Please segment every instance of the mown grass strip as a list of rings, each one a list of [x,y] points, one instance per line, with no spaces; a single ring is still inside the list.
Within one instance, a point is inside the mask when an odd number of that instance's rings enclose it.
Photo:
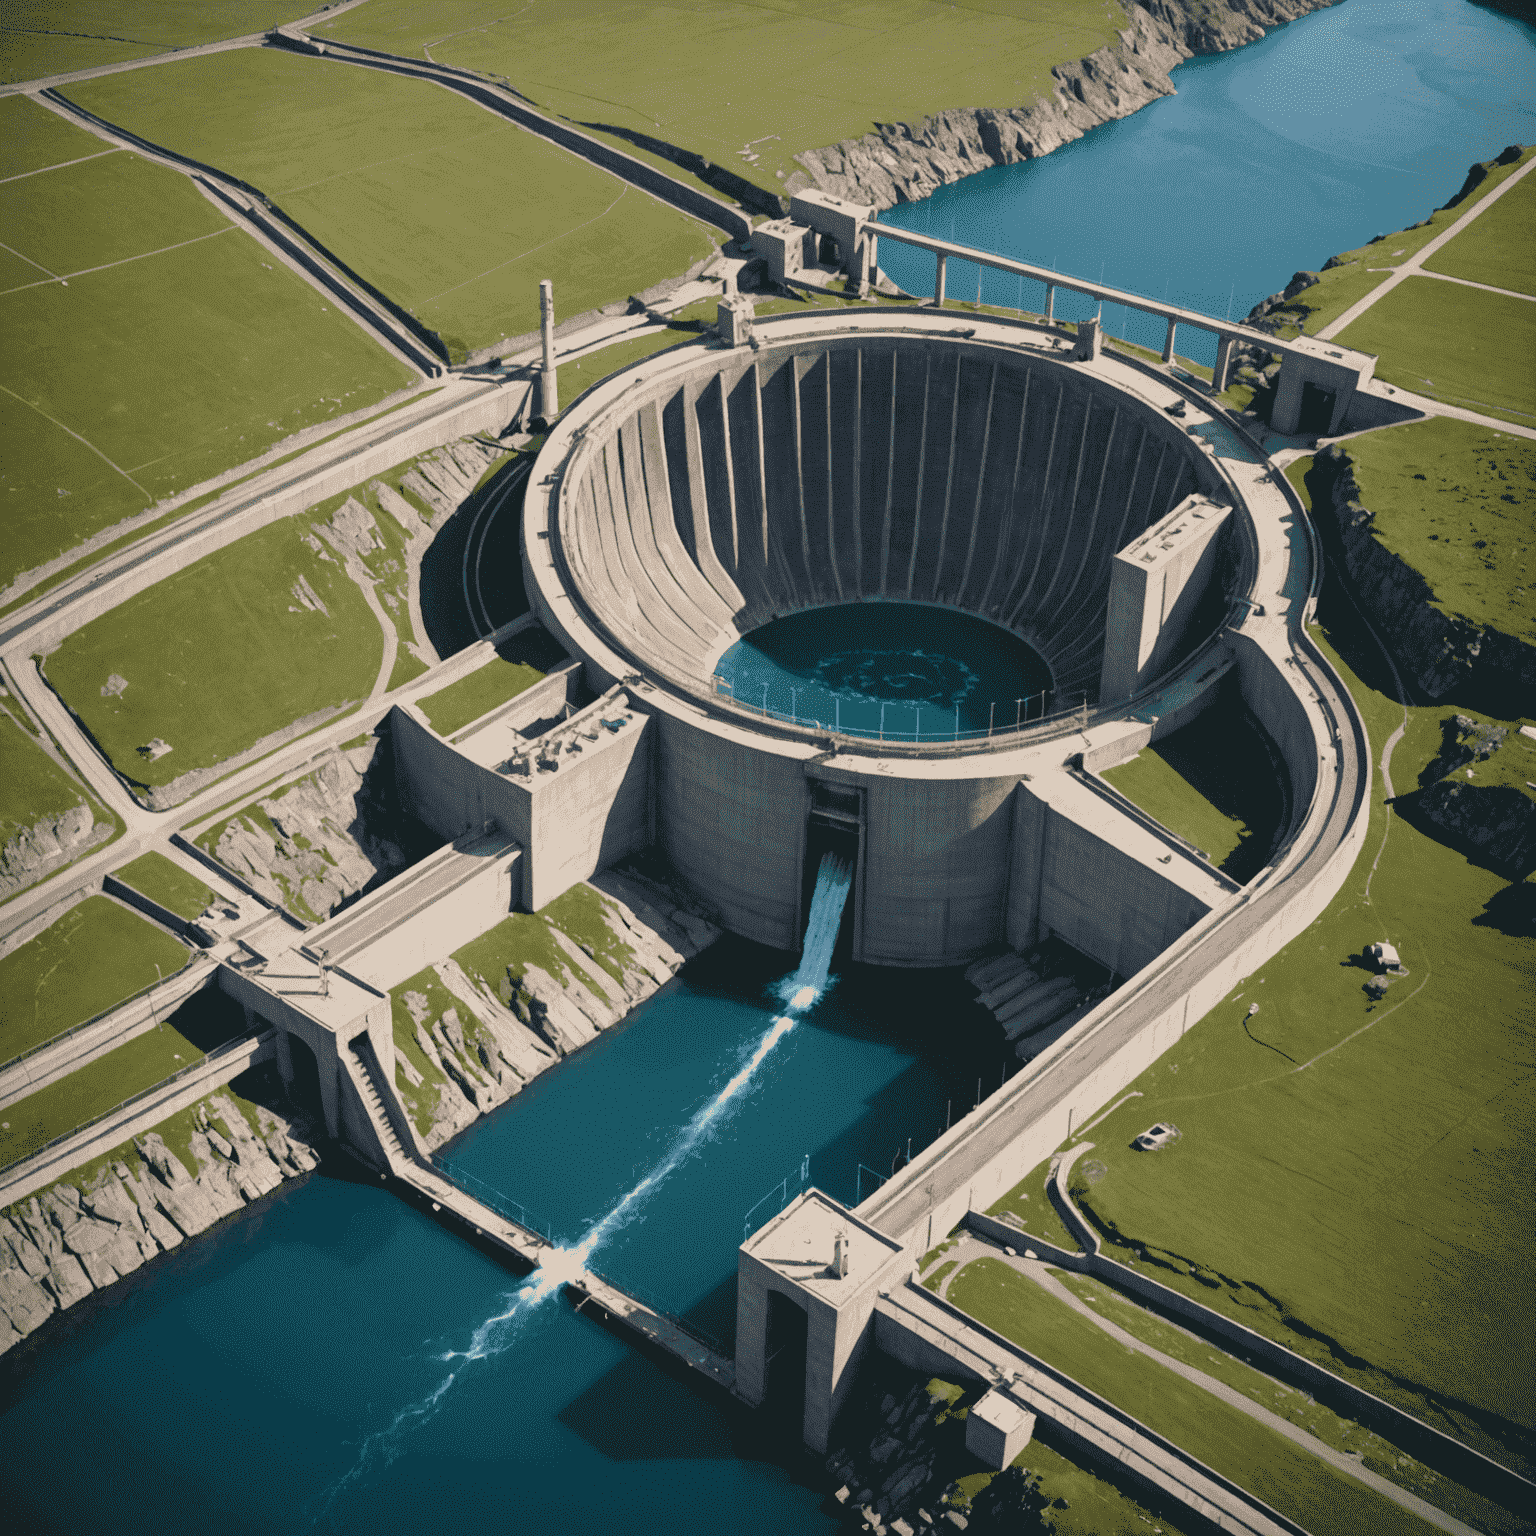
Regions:
[[[156,981],[158,972],[167,977],[182,969],[191,951],[147,920],[106,897],[97,894],[76,905],[35,938],[0,960],[0,1060],[7,1060],[104,1011]]]
[[[1435,1528],[1285,1438],[1146,1357],[1115,1342],[1026,1277],[999,1259],[974,1260],[952,1281],[947,1296],[953,1304],[1031,1351],[1318,1536],[1358,1536],[1359,1532],[1426,1534]]]

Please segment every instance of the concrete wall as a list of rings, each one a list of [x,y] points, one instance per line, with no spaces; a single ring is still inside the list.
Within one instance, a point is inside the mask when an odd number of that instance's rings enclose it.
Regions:
[[[652,841],[651,742],[657,723],[643,715],[616,737],[603,739],[579,755],[562,756],[559,771],[515,780],[475,761],[436,734],[412,705],[391,712],[391,738],[402,805],[441,836],[454,838],[491,820],[523,846],[523,880],[518,902],[525,910],[536,911],[570,887]]]
[[[529,789],[528,833],[525,842],[523,901],[527,910],[538,911],[572,886],[652,842],[652,760],[657,721],[639,714],[631,725],[614,737],[600,731],[600,740],[576,756],[563,755],[555,773],[534,773]]]
[[[707,734],[670,716],[657,717],[656,806],[657,839],[674,867],[732,931],[778,949],[798,949],[801,877],[810,794],[802,764],[794,758],[763,752],[757,743]]]
[[[1194,496],[1117,554],[1112,562],[1105,641],[1099,692],[1100,703],[1128,698],[1150,684],[1170,663],[1215,572],[1219,546],[1217,536],[1231,515],[1231,509]]]
[[[1025,950],[1053,932],[1121,977],[1135,975],[1211,909],[1168,874],[1122,850],[1107,837],[1047,802],[1045,785],[1021,784],[1014,805],[1013,867],[1007,914],[1007,941],[1014,949]],[[1108,827],[1120,825],[1119,817],[1106,818]]]
[[[872,773],[859,779],[868,791],[857,958],[870,963],[903,966],[941,966],[961,963],[1004,939],[1008,900],[1016,777],[899,779]]]

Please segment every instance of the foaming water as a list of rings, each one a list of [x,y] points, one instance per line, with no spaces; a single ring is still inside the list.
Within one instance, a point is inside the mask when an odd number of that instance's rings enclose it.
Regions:
[[[664,1155],[573,1245],[555,1248],[518,1289],[503,1295],[504,1308],[479,1322],[464,1348],[447,1350],[437,1358],[450,1368],[432,1389],[397,1412],[386,1427],[366,1436],[350,1468],[329,1487],[318,1502],[313,1523],[323,1522],[341,1496],[366,1477],[394,1463],[412,1433],[435,1417],[462,1372],[475,1363],[499,1356],[515,1345],[531,1317],[566,1284],[579,1281],[603,1246],[640,1215],[645,1203],[682,1164],[725,1124],[768,1056],[826,990],[838,929],[853,877],[851,861],[830,851],[820,864],[801,963],[775,990],[788,999],[786,1012],[774,1018],[727,1082],[679,1130]]]
[[[828,983],[832,956],[852,879],[852,862],[841,854],[828,851],[819,865],[799,968],[780,985],[779,994],[793,1011],[806,1011],[822,995]]]

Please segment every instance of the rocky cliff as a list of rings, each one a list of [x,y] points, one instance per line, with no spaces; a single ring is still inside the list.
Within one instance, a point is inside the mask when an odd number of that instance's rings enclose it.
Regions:
[[[111,822],[96,819],[91,807],[82,803],[56,816],[42,818],[33,825],[19,828],[0,848],[0,900],[36,882],[77,857],[87,849],[110,838],[115,830]]]
[[[291,1121],[260,1104],[237,1105],[231,1093],[222,1089],[193,1107],[184,1156],[171,1151],[163,1137],[182,1117],[143,1135],[83,1179],[62,1181],[0,1212],[0,1354],[14,1346],[55,1314],[140,1268],[145,1263],[317,1165],[315,1153]]]
[[[1381,543],[1372,530],[1373,514],[1363,504],[1351,457],[1343,445],[1335,443],[1316,456],[1328,479],[1328,500],[1316,510],[1331,517],[1342,540],[1346,567],[1373,623],[1423,692],[1437,699],[1475,678],[1525,690],[1536,688],[1536,647],[1491,626],[1482,626],[1436,608],[1434,591],[1419,573]]]
[[[1515,880],[1524,880],[1536,867],[1536,741],[1505,726],[1457,714],[1442,721],[1443,742],[1441,752],[1420,777],[1421,790],[1403,807],[1405,814],[1425,818],[1471,849],[1479,859]]]
[[[1335,0],[1147,0],[1147,4],[1127,3],[1119,41],[1084,58],[1054,67],[1052,94],[1027,106],[951,109],[912,124],[880,124],[875,132],[797,156],[805,171],[789,177],[787,191],[813,184],[833,193],[881,208],[922,198],[941,186],[986,169],[1039,157],[1106,122],[1122,118],[1175,89],[1169,72],[1193,54],[1224,51],[1258,39],[1267,29],[1332,4]]]
[[[395,800],[392,756],[386,738],[374,738],[359,746],[335,750],[311,773],[247,807],[224,824],[208,848],[215,858],[264,897],[306,921],[320,921],[332,914],[344,901],[381,877],[392,875],[429,850],[427,845],[404,848],[396,838],[406,823]],[[408,838],[428,842],[423,830],[410,825]]]
[[[595,942],[591,922],[561,924],[571,893],[539,914],[519,915],[510,921],[538,931],[515,943],[516,956],[494,975],[448,959],[433,965],[430,978],[400,994],[418,1056],[408,1048],[396,1050],[396,1087],[429,1150],[439,1146],[483,1114],[515,1095],[533,1078],[616,1023],[668,981],[685,962],[713,942],[721,931],[672,890],[632,872],[609,871],[575,892],[576,899],[600,913],[606,936]],[[526,958],[531,952],[545,955],[542,964]],[[405,1021],[397,1018],[397,1044]]]

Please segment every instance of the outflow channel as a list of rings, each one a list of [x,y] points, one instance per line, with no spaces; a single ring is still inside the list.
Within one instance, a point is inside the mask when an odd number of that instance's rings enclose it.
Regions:
[[[932,1137],[1000,1077],[1002,1048],[990,1019],[969,1005],[956,975],[831,968],[851,871],[834,857],[822,861],[801,966],[786,974],[783,954],[726,937],[634,1015],[461,1137],[450,1159],[550,1219],[561,1256],[518,1284],[494,1260],[373,1183],[315,1177],[162,1261],[103,1305],[84,1302],[30,1359],[0,1369],[7,1506],[26,1530],[105,1528],[416,1531],[444,1517],[506,1525],[509,1510],[537,1528],[718,1532],[725,1511],[750,1507],[763,1529],[832,1530],[816,1492],[795,1482],[797,1433],[772,1444],[773,1425],[641,1355],[626,1336],[575,1310],[559,1282],[587,1264],[730,1343],[736,1255],[744,1214],[773,1190],[757,1221],[809,1181],[849,1201]],[[59,1425],[67,1423],[86,1475],[31,1481],[23,1468],[58,1465]]]

